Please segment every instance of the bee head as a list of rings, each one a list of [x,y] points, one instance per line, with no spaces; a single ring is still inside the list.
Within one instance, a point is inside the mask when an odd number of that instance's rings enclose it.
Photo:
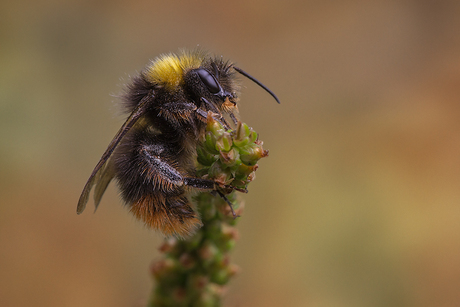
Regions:
[[[210,93],[214,96],[222,101],[224,101],[228,98],[233,98],[233,94],[222,88],[221,84],[219,83],[214,75],[203,68],[199,68],[195,70],[194,71],[194,72],[199,78],[202,84],[208,91]]]
[[[225,72],[220,70],[214,62],[209,65],[204,65],[198,68],[190,70],[185,76],[185,83],[187,91],[199,107],[204,103],[208,104],[212,104],[219,109],[225,110],[230,106],[236,106],[236,92],[229,76]]]

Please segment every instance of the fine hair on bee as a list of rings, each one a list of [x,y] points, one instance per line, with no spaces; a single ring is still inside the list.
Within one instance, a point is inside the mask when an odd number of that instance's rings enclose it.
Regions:
[[[236,118],[239,88],[235,73],[243,75],[262,87],[279,103],[275,94],[257,80],[230,62],[218,57],[214,57],[201,50],[185,51],[176,54],[169,54],[158,57],[136,76],[128,86],[123,101],[123,106],[128,115],[126,120],[113,139],[92,172],[81,194],[76,213],[81,214],[85,209],[91,191],[94,187],[94,200],[96,209],[108,185],[113,178],[117,181],[121,196],[125,204],[136,217],[150,227],[159,230],[165,234],[180,237],[187,237],[202,225],[199,217],[188,197],[189,192],[195,189],[212,192],[224,198],[231,207],[230,203],[220,189],[238,189],[220,184],[212,180],[197,178],[195,172],[196,146],[205,133],[208,111],[225,127],[229,128],[227,116],[236,124]]]

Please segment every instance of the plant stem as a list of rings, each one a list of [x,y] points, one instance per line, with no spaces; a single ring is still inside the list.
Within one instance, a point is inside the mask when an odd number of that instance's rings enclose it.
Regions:
[[[151,271],[156,283],[149,306],[155,307],[180,306],[192,306],[196,307],[207,306],[221,306],[222,295],[225,291],[225,286],[234,275],[239,271],[238,267],[230,262],[229,252],[233,249],[238,238],[238,232],[235,226],[238,220],[232,213],[232,209],[223,197],[218,197],[221,193],[231,203],[236,216],[241,215],[243,206],[236,196],[235,191],[231,187],[246,190],[248,183],[254,179],[258,160],[268,155],[268,151],[264,150],[255,132],[245,124],[239,123],[236,130],[225,130],[219,122],[209,113],[205,137],[197,148],[197,177],[212,179],[221,186],[218,193],[200,192],[193,197],[196,208],[200,215],[203,225],[196,233],[186,239],[166,238],[160,249],[164,258],[152,264]]]

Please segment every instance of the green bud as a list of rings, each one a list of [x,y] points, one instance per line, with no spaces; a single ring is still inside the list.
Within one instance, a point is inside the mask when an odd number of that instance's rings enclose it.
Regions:
[[[227,152],[231,149],[232,145],[232,140],[231,135],[227,132],[225,132],[217,139],[215,148],[219,151],[223,152]]]
[[[254,180],[256,176],[255,172],[251,172],[247,177],[247,183],[248,183]]]
[[[243,147],[247,145],[248,143],[249,145],[249,138],[246,137],[241,140],[234,139],[233,142],[236,147]]]
[[[208,202],[206,208],[202,208],[200,211],[202,221],[205,222],[213,219],[216,215],[217,211],[216,206]]]
[[[210,154],[218,154],[219,152],[216,148],[216,141],[217,139],[215,135],[214,135],[209,131],[208,130],[205,134],[204,150],[205,149]]]
[[[208,235],[207,238],[208,239],[213,242],[216,242],[220,240],[222,235],[221,228],[221,222],[218,220],[220,219],[216,219],[212,221],[209,221],[207,224]]]
[[[209,281],[208,277],[204,275],[200,275],[196,274],[197,275],[192,275],[190,279],[189,280],[190,283],[192,284],[193,288],[199,289],[203,289],[208,283]]]
[[[217,182],[221,184],[227,185],[228,184],[233,180],[231,172],[227,169],[224,169],[225,166],[220,163],[217,163],[220,161],[216,161],[209,169],[208,173],[210,178],[214,179]]]
[[[179,263],[181,264],[182,268],[187,270],[191,269],[196,265],[196,261],[195,260],[191,255],[187,253],[183,253],[179,258]]]
[[[236,131],[236,135],[235,139],[240,141],[248,137],[250,133],[251,132],[249,127],[244,123],[238,122]]]
[[[223,251],[227,252],[232,250],[236,244],[236,240],[234,239],[229,239],[224,241],[223,241],[221,245],[219,246],[221,247]]]
[[[243,148],[240,149],[240,157],[242,161],[242,162],[248,165],[255,165],[260,158],[268,156],[268,152],[267,150],[263,150],[260,146],[255,145],[253,146],[247,146]]]
[[[224,133],[224,129],[222,125],[217,121],[214,119],[210,113],[208,113],[206,131],[210,131],[213,135],[218,136],[222,135]]]
[[[230,276],[227,269],[223,268],[225,269],[216,270],[211,276],[211,282],[215,283],[219,285],[223,285],[227,283],[230,277]]]
[[[157,262],[152,265],[150,269],[152,274],[155,278],[155,279],[159,279],[161,278],[169,275],[178,268],[178,266],[177,261],[171,258],[166,258],[161,261]]]
[[[244,164],[240,164],[237,170],[236,176],[235,174],[236,179],[240,179],[240,180],[246,177],[251,173],[257,169],[259,167],[256,165],[251,166]]]
[[[197,299],[190,307],[213,307],[220,306],[219,299],[220,295],[217,295],[206,289],[206,291],[201,292]],[[209,284],[208,287],[206,288],[209,288]]]
[[[254,143],[257,139],[258,136],[256,132],[252,130],[254,129],[250,128],[250,132],[251,130],[249,137],[249,141],[250,143]]]
[[[184,249],[188,252],[190,252],[197,248],[201,243],[203,235],[203,233],[199,232],[197,232],[194,236],[189,239],[188,239],[186,248]]]
[[[165,240],[161,246],[159,247],[159,251],[163,253],[170,254],[174,253],[175,249],[177,249],[177,239],[173,237],[172,237],[165,239]]]
[[[238,179],[234,179],[231,184],[233,185],[231,186],[234,186],[238,188],[246,188],[248,182]],[[245,176],[240,176],[243,177]]]
[[[198,251],[198,254],[201,260],[201,262],[204,266],[208,266],[215,262],[217,258],[218,259],[221,258],[221,252],[211,241],[207,240],[203,243],[202,243],[201,247]]]
[[[218,158],[218,156],[217,155],[213,155],[211,154],[202,147],[197,147],[197,162],[204,166],[211,166]]]
[[[236,166],[242,163],[240,157],[238,150],[237,150],[234,148],[233,147],[230,151],[226,152],[221,152],[220,157],[220,161],[228,167],[231,167]]]

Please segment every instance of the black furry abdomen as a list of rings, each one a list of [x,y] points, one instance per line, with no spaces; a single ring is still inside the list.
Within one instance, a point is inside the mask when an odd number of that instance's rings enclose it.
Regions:
[[[170,134],[166,135],[146,129],[140,129],[131,132],[125,136],[115,153],[114,160],[115,172],[122,198],[128,206],[129,205],[136,202],[147,195],[161,196],[165,199],[172,197],[181,195],[185,193],[185,189],[181,178],[190,176],[194,168],[190,165],[186,165],[186,161],[185,157],[186,153],[182,147],[179,136],[174,136]]]
[[[184,179],[194,174],[194,168],[189,158],[190,154],[185,148],[180,134],[175,133],[174,130],[169,130],[167,134],[146,127],[142,127],[127,134],[115,152],[114,159],[115,176],[124,202],[135,216],[142,221],[149,227],[160,230],[167,235],[173,234],[180,237],[186,237],[202,224],[201,223],[188,198]]]

